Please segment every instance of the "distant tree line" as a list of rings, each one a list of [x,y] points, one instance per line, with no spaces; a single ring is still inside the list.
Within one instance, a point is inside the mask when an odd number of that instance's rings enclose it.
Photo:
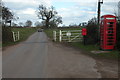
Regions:
[[[31,20],[27,20],[25,23],[25,27],[31,27],[32,25],[32,21]]]

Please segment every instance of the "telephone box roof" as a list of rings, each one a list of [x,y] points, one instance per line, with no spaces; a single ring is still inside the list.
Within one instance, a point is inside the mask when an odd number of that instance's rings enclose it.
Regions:
[[[116,17],[116,16],[108,14],[109,15],[104,15],[100,17]]]

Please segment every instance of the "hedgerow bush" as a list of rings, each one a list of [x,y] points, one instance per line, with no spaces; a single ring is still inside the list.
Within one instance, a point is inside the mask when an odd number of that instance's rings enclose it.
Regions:
[[[2,42],[3,44],[9,42],[13,42],[12,31],[11,32],[11,27],[7,27],[3,26],[2,29]]]
[[[86,25],[87,31],[86,40],[86,44],[97,44],[99,41],[99,29],[97,23],[97,19],[96,18],[92,18],[88,23],[87,27]]]
[[[0,26],[0,44],[2,41],[2,26]]]
[[[117,49],[120,50],[120,22],[118,23],[117,24]]]

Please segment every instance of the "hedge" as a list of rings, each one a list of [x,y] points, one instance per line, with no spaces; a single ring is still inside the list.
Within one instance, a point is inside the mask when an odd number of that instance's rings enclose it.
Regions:
[[[120,22],[118,23],[117,24],[117,45],[116,45],[118,50],[120,51]]]
[[[11,32],[11,27],[7,27],[3,26],[2,29],[2,42],[3,44],[9,42],[13,42],[12,31]]]

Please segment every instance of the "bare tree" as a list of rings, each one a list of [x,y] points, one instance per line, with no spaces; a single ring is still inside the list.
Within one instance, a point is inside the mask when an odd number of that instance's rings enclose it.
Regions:
[[[15,23],[13,22],[12,22],[12,26],[15,27],[19,26]]]
[[[120,2],[119,0],[117,7],[119,9],[114,8],[114,15],[118,18],[116,19],[120,20]]]
[[[11,23],[11,21],[13,18],[13,14],[10,10],[10,9],[2,5],[1,4],[2,10],[2,21],[3,19],[6,25],[7,22]]]
[[[56,16],[53,20],[56,24],[57,25],[62,24],[62,17],[58,16]]]
[[[60,24],[62,24],[62,17],[58,16],[55,16],[54,18],[50,20],[50,24],[49,22],[51,28],[55,28],[56,27]]]
[[[36,21],[34,25],[37,27],[39,27],[43,26],[42,23],[41,23],[38,21]]]
[[[27,20],[25,24],[26,27],[31,27],[32,25],[32,21],[28,20]]]
[[[57,10],[56,12],[53,6],[52,6],[48,8],[47,7],[43,5],[39,5],[38,12],[37,10],[38,15],[37,13],[38,18],[44,20],[45,22],[45,27],[48,28],[49,28],[49,23],[52,18],[57,15]]]
[[[22,27],[23,26],[23,22],[19,22],[19,26]]]

